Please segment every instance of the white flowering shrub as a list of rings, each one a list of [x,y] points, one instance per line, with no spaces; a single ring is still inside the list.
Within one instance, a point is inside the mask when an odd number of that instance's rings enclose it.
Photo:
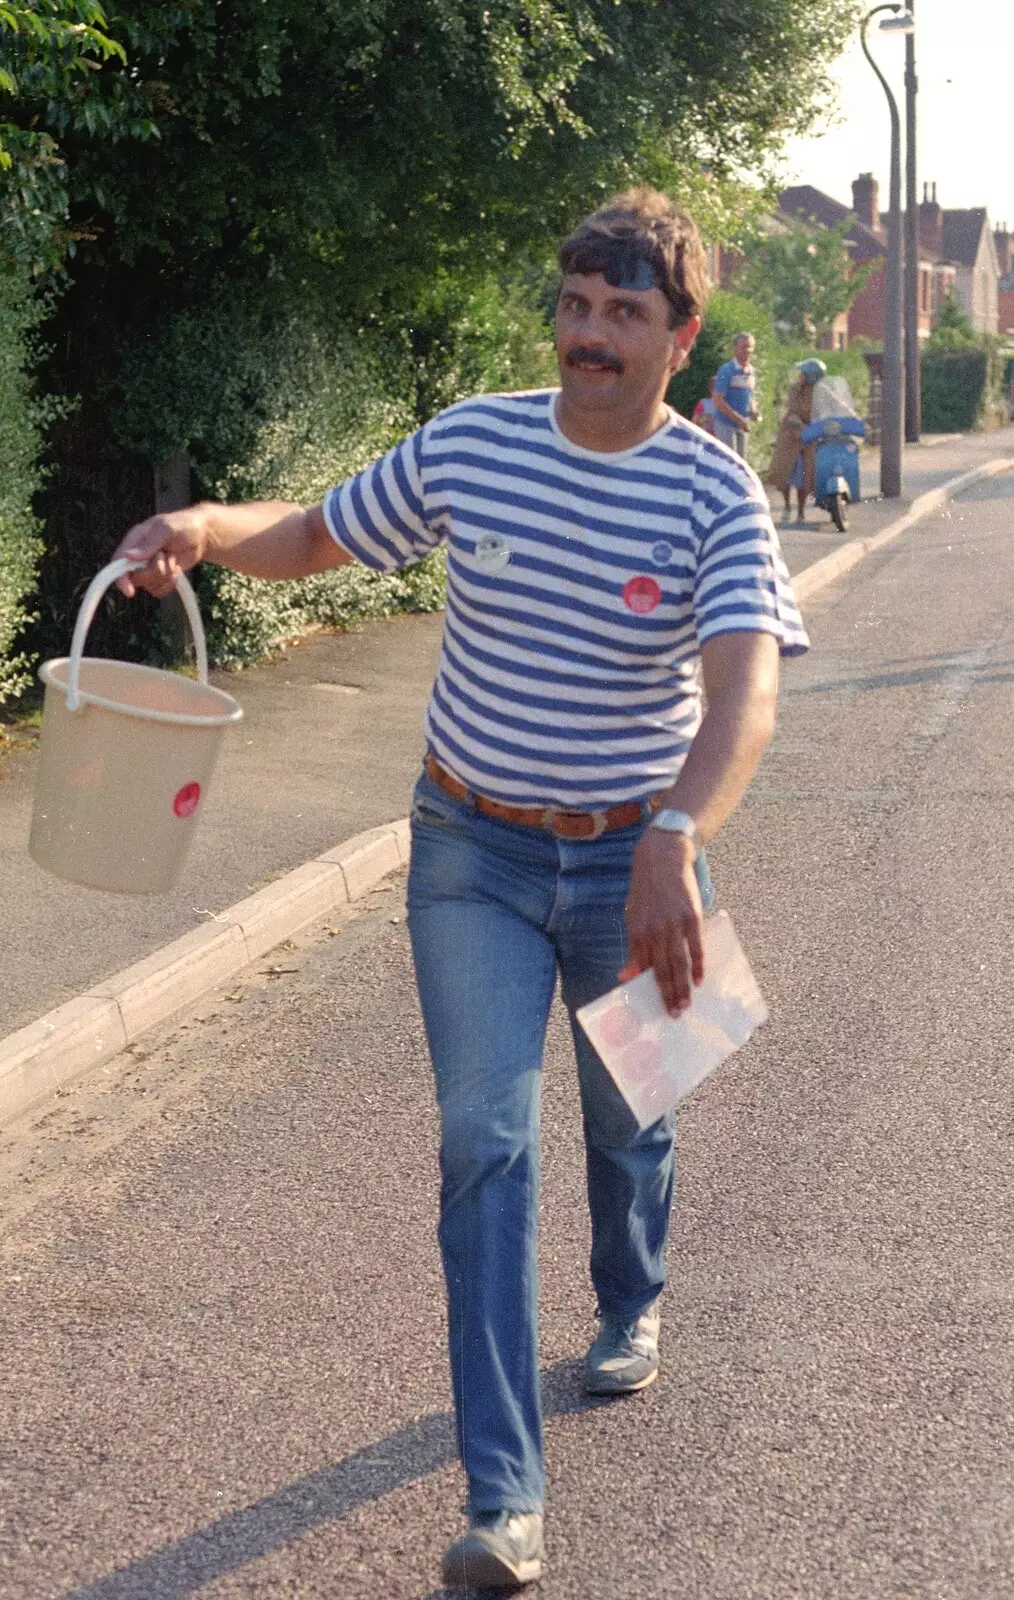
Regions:
[[[32,659],[16,647],[19,634],[30,617],[28,608],[42,548],[39,525],[32,509],[32,498],[41,481],[39,462],[44,409],[34,398],[30,375],[33,353],[33,334],[42,314],[42,306],[32,293],[25,275],[9,267],[0,266],[0,706],[20,695],[31,679]]]

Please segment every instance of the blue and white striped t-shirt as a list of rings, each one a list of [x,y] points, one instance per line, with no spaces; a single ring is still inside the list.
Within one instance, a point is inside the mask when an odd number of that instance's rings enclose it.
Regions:
[[[479,793],[509,802],[589,809],[647,795],[674,781],[701,719],[698,655],[705,640],[730,631],[770,631],[786,656],[803,652],[808,645],[762,487],[753,472],[729,449],[674,413],[662,429],[629,451],[602,453],[571,444],[555,422],[555,390],[478,397],[445,410],[368,469],[328,493],[323,509],[331,534],[351,555],[378,571],[401,568],[442,544],[447,546],[448,592],[442,652],[425,722],[426,739],[440,763]]]

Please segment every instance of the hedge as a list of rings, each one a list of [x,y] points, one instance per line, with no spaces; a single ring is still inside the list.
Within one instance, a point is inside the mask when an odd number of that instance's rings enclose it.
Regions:
[[[921,366],[922,384],[922,427],[927,432],[958,432],[995,424],[1005,416],[1002,393],[1003,361],[996,341],[985,340],[976,348],[928,351],[923,354]]]
[[[42,547],[39,524],[32,510],[32,499],[42,480],[39,464],[46,408],[35,399],[30,375],[36,354],[34,335],[45,309],[30,287],[27,277],[10,266],[0,268],[0,517],[0,706],[20,695],[31,680],[32,658],[17,646],[18,637],[30,616],[30,600]]]
[[[184,453],[191,462],[199,494],[224,501],[278,498],[311,505],[329,488],[376,459],[434,410],[470,393],[545,382],[547,326],[521,288],[492,280],[464,290],[449,279],[435,283],[414,320],[356,330],[313,301],[287,310],[276,305],[251,306],[226,288],[198,311],[179,314],[124,362],[116,427],[124,448],[153,460]],[[379,575],[355,564],[304,580],[268,584],[207,564],[197,576],[211,659],[219,666],[240,667],[260,660],[281,642],[322,626],[342,627],[399,612],[442,609],[445,593],[443,557],[439,553],[397,574]]]

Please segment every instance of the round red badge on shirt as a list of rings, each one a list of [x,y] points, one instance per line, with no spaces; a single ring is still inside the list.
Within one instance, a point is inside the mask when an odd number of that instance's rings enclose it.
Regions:
[[[662,597],[660,586],[653,577],[642,575],[630,579],[623,587],[622,596],[626,607],[637,614],[651,613],[659,604]]]
[[[201,793],[200,785],[196,782],[190,782],[183,786],[174,797],[173,806],[174,813],[180,818],[186,818],[192,815],[197,808]]]

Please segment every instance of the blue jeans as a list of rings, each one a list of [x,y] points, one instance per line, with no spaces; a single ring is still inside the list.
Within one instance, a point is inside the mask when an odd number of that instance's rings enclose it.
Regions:
[[[593,840],[560,840],[547,830],[499,822],[448,795],[423,774],[414,797],[408,917],[421,1004],[434,1069],[441,1122],[440,1240],[448,1294],[450,1356],[459,1448],[467,1475],[470,1511],[540,1509],[545,1490],[537,1341],[537,1263],[541,1065],[557,969],[572,1026],[583,1115],[592,1234],[591,1277],[601,1311],[632,1319],[655,1300],[664,1286],[666,1243],[674,1180],[673,1117],[642,1131],[573,1016],[576,1009],[614,987],[626,957],[624,917],[633,850],[648,819]],[[706,909],[714,896],[702,854],[697,871]]]

